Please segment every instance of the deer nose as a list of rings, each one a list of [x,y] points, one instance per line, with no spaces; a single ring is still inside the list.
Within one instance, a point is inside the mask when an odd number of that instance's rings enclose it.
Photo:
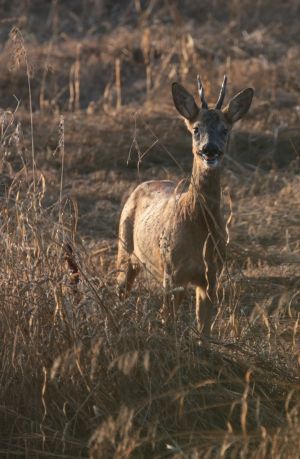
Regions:
[[[220,153],[219,148],[215,145],[212,143],[208,143],[202,148],[202,152],[208,157],[213,156]]]

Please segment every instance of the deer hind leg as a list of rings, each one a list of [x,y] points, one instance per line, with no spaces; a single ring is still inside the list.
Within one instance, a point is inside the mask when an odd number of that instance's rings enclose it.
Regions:
[[[215,274],[209,277],[205,283],[196,287],[196,316],[197,326],[199,330],[204,336],[209,337],[211,333],[212,320],[214,315],[214,302],[216,297],[215,288],[216,285]]]
[[[124,263],[120,268],[121,272],[119,274],[117,278],[118,288],[119,297],[121,298],[125,298],[131,290],[135,279],[139,272],[139,266],[132,263],[131,260],[127,260],[126,266]]]
[[[132,262],[134,248],[133,241],[133,220],[132,216],[128,216],[123,219],[121,218],[119,230],[118,255],[117,260],[117,269],[119,273],[117,278],[118,290],[120,298],[125,298],[131,289],[135,278],[139,271],[139,266],[135,263]]]

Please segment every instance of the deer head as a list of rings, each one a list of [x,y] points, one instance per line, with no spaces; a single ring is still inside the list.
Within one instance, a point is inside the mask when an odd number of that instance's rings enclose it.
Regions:
[[[253,88],[248,88],[243,90],[233,97],[223,110],[222,107],[225,95],[227,79],[225,75],[215,108],[209,108],[205,98],[204,88],[198,75],[198,88],[201,105],[201,109],[196,103],[193,96],[179,83],[173,83],[172,88],[173,101],[177,110],[184,118],[189,131],[191,132],[193,140],[193,153],[196,161],[201,161],[203,167],[207,169],[218,167],[221,162],[232,126],[248,112],[253,98]]]

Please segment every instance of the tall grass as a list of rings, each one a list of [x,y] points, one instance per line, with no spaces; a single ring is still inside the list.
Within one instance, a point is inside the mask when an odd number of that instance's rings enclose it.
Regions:
[[[1,337],[1,409],[0,450],[3,455],[31,457],[91,457],[95,458],[156,457],[215,457],[296,458],[299,450],[299,384],[296,337],[298,330],[298,320],[293,310],[288,323],[279,319],[274,323],[263,304],[259,302],[249,318],[240,304],[245,298],[239,279],[223,280],[223,301],[214,329],[214,338],[209,348],[203,347],[194,326],[193,298],[188,298],[182,308],[179,320],[170,326],[162,325],[159,314],[161,293],[142,283],[127,301],[120,303],[110,274],[95,268],[76,231],[77,210],[69,199],[63,197],[63,174],[61,174],[59,200],[48,208],[44,204],[47,194],[47,181],[42,174],[36,177],[36,190],[25,174],[12,184],[2,200],[1,213]],[[66,241],[73,245],[72,255],[80,274],[80,281],[74,284],[66,258]],[[61,148],[63,144],[61,126],[59,134]],[[289,318],[282,311],[281,318]]]

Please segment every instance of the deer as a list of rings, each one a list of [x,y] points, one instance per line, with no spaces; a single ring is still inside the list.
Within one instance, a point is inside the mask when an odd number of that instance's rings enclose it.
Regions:
[[[210,337],[215,305],[217,281],[223,266],[226,252],[226,229],[221,210],[221,174],[224,154],[233,125],[247,113],[250,107],[254,92],[253,88],[246,88],[235,95],[222,110],[228,80],[225,74],[215,108],[209,108],[205,96],[203,84],[198,74],[197,81],[200,102],[199,107],[193,96],[178,82],[172,83],[172,96],[175,107],[183,119],[192,137],[193,164],[189,184],[182,188],[182,180],[178,183],[168,180],[153,180],[144,182],[137,186],[126,201],[120,216],[117,264],[117,283],[120,296],[127,296],[132,288],[134,280],[143,266],[163,287],[164,295],[163,304],[165,309],[174,315],[182,301],[185,289],[189,284],[195,287],[196,304],[195,308],[197,328],[204,337]]]

